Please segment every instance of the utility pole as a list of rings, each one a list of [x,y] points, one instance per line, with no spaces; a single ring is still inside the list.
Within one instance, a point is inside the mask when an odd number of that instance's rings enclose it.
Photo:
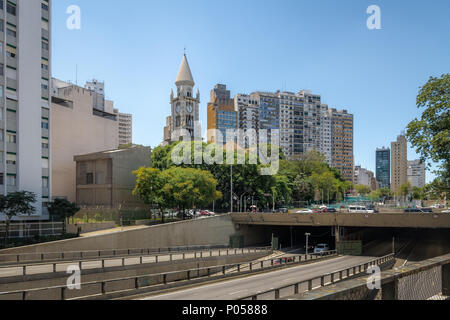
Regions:
[[[231,192],[230,193],[230,211],[232,214],[233,210],[233,165],[231,165],[230,170],[231,170],[230,177]]]
[[[305,233],[306,239],[306,255],[308,255],[308,241],[310,235],[311,237],[311,234],[309,233]]]

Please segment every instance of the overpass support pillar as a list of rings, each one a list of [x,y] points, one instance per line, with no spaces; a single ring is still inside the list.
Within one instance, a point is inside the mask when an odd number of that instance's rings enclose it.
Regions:
[[[442,265],[442,294],[445,296],[450,296],[450,264],[444,264],[446,265]]]
[[[334,227],[335,243],[335,248],[337,251],[338,247],[338,243],[340,242],[340,228],[342,227],[336,226]]]

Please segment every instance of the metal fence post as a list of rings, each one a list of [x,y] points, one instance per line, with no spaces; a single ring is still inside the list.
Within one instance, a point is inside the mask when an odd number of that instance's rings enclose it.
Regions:
[[[163,274],[163,284],[167,284],[167,274]]]
[[[125,258],[122,258],[122,266],[125,266]]]
[[[187,270],[187,280],[190,280],[190,270]]]
[[[223,265],[222,270],[223,275],[225,275],[226,267],[224,266]]]
[[[275,289],[275,300],[281,299],[280,298],[280,290],[279,289]]]
[[[106,294],[106,282],[102,281],[104,282],[101,282],[101,289],[102,295]]]
[[[56,263],[53,263],[53,273],[56,273]]]
[[[261,270],[264,266],[263,267],[264,261],[261,261]]]
[[[64,286],[62,286],[61,289],[61,300],[65,300],[65,291],[66,287]]]
[[[170,261],[174,260],[173,259],[173,257],[172,253],[168,256],[170,256]]]
[[[321,287],[325,286],[325,276],[321,276],[320,280],[321,282]]]
[[[139,289],[139,278],[136,277],[135,280],[135,289]]]
[[[156,258],[155,263],[158,263],[158,255],[155,255],[155,260]]]
[[[294,294],[298,294],[299,292],[299,285],[297,282],[294,286]]]
[[[26,267],[24,264],[23,269],[23,274],[25,277],[26,273]]]
[[[450,294],[450,264],[443,264],[442,267],[441,274],[442,272],[442,294],[445,296],[449,296]]]
[[[252,271],[252,264],[250,261],[249,266],[249,270]]]
[[[308,291],[312,291],[312,280],[308,280]]]
[[[331,283],[334,283],[334,273],[332,273],[331,276]]]
[[[143,264],[143,258],[144,257],[140,256],[140,264]]]

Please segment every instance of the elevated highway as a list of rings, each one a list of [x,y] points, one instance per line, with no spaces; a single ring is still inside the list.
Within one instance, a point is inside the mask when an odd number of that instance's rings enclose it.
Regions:
[[[289,213],[285,214],[279,213],[231,213],[233,223],[237,225],[253,225],[284,226],[295,226],[334,227],[367,227],[390,228],[412,228],[435,229],[450,229],[450,214],[434,213],[425,214],[423,213],[393,213],[386,212],[382,213],[371,214],[349,213],[325,213],[311,214]]]

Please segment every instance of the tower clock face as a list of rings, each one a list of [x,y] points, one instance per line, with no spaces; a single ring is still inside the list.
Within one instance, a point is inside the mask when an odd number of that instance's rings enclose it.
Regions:
[[[187,111],[190,113],[194,112],[193,111],[193,108],[191,104],[190,103],[187,107]]]
[[[176,112],[179,113],[180,113],[181,108],[179,103],[178,105],[177,103],[176,108]]]

